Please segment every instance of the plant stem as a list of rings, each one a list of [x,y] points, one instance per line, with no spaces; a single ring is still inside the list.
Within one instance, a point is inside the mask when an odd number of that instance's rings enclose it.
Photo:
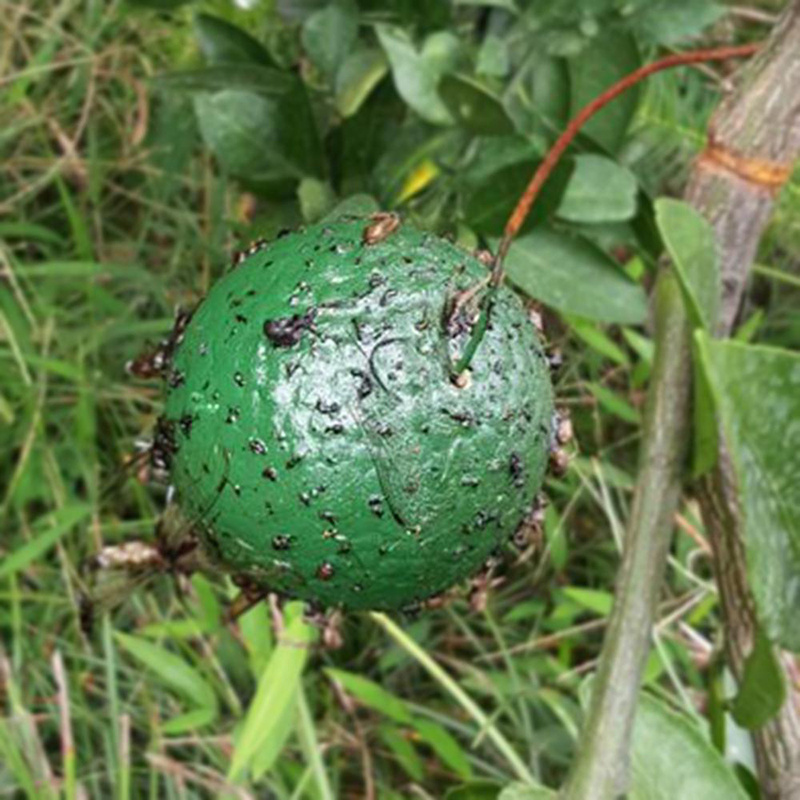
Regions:
[[[615,597],[594,686],[591,703],[569,779],[562,795],[570,800],[589,798],[612,798],[624,792],[628,774],[629,744],[641,679],[646,662],[655,607],[660,591],[672,529],[672,520],[680,493],[682,472],[689,439],[689,412],[691,375],[690,328],[677,279],[669,267],[663,267],[655,291],[655,328],[656,352],[643,429],[643,445],[635,494],[625,541]]]

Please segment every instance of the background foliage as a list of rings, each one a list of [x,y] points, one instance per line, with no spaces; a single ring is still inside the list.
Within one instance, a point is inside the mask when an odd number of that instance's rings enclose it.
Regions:
[[[531,798],[533,781],[557,787],[572,756],[585,688],[601,642],[635,470],[641,404],[654,350],[646,322],[654,262],[666,244],[679,266],[687,239],[696,246],[681,279],[697,313],[698,344],[716,405],[742,466],[775,457],[773,414],[796,420],[796,402],[763,409],[760,387],[777,380],[797,396],[796,356],[768,348],[799,348],[800,182],[787,184],[766,238],[735,343],[710,343],[704,290],[690,270],[704,250],[693,221],[657,196],[679,192],[730,65],[665,73],[598,115],[554,175],[508,258],[509,278],[544,307],[549,341],[566,356],[556,385],[560,404],[571,409],[579,443],[567,475],[548,482],[550,501],[540,538],[509,556],[484,609],[473,610],[464,598],[414,619],[351,615],[344,622],[345,647],[335,652],[290,645],[316,636],[294,605],[287,608],[287,643],[276,639],[268,610],[258,606],[233,627],[222,622],[230,584],[196,575],[181,588],[162,576],[100,621],[91,639],[80,634],[78,597],[86,582],[80,566],[103,544],[150,536],[165,499],[143,467],[127,465],[160,413],[159,386],[127,377],[124,363],[170,329],[174,307],[198,300],[246,241],[321,218],[343,200],[361,209],[387,207],[468,247],[492,245],[530,174],[571,114],[605,87],[657,53],[701,43],[757,40],[780,4],[733,10],[709,1],[324,0],[231,2],[45,0],[4,6],[0,15],[0,468],[0,684],[4,688],[0,738],[0,790],[37,796],[197,797],[202,796],[363,797]],[[718,660],[719,614],[702,523],[688,494],[681,510],[635,737],[633,796],[736,797],[755,792],[746,732],[784,689],[769,676],[770,657],[755,664],[753,686],[767,687],[767,700],[753,705],[743,690],[730,716],[725,700],[735,693]],[[773,472],[748,471],[744,490],[760,497],[754,529],[799,516],[783,503],[792,485],[758,484]],[[791,597],[763,597],[766,634],[798,648]],[[751,564],[761,576],[783,563],[786,583],[762,580],[763,589],[794,591],[787,553],[800,554],[797,529],[788,524],[784,544]],[[778,442],[796,461],[795,432]],[[685,795],[687,774],[701,787]]]

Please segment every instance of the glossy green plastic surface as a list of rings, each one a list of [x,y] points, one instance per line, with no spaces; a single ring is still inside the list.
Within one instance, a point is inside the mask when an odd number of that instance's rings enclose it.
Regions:
[[[255,253],[217,283],[194,314],[175,353],[165,409],[165,424],[175,433],[171,475],[182,509],[222,568],[276,592],[331,606],[395,610],[443,591],[473,573],[513,534],[541,485],[548,458],[553,409],[549,370],[536,332],[517,297],[505,287],[498,294],[488,331],[473,360],[469,385],[458,389],[449,378],[449,366],[465,347],[471,328],[463,315],[446,324],[454,295],[487,277],[486,267],[452,244],[404,223],[380,243],[364,244],[363,232],[370,220],[348,218],[284,236]]]

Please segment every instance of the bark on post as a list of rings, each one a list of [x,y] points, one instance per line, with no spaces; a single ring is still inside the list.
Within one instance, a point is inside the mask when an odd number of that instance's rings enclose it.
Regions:
[[[715,230],[722,273],[722,303],[717,335],[728,336],[736,320],[752,263],[777,193],[800,154],[800,0],[794,0],[788,6],[768,42],[756,58],[743,69],[739,86],[718,108],[711,125],[709,145],[694,167],[685,198],[709,220]],[[741,520],[730,456],[722,443],[717,469],[700,483],[699,498],[711,542],[725,625],[726,653],[734,677],[741,678],[746,657],[751,650],[757,623],[753,599],[748,587]],[[776,717],[752,735],[763,796],[772,800],[800,800],[800,698],[791,689],[789,699]]]

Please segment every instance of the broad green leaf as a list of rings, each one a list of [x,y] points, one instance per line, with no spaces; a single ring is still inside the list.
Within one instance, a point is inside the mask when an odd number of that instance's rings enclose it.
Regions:
[[[477,75],[495,78],[504,78],[509,72],[511,65],[508,44],[502,37],[489,33],[482,41],[476,61],[475,70]]]
[[[327,4],[328,0],[275,0],[275,7],[283,18],[289,21],[302,21],[306,19],[315,12],[323,8]]]
[[[251,63],[227,63],[195,69],[162,74],[153,79],[157,88],[173,91],[198,92],[210,92],[240,90],[255,94],[264,98],[277,99],[281,98],[297,88],[297,79],[291,75],[280,70]]]
[[[276,742],[283,743],[293,728],[293,715],[287,716],[287,707],[294,707],[295,692],[300,680],[308,655],[308,650],[313,637],[313,631],[303,619],[297,608],[287,610],[297,612],[287,625],[282,637],[275,647],[263,672],[259,678],[256,692],[247,711],[242,728],[236,741],[228,777],[235,780],[242,779],[247,768],[262,748],[269,748],[276,758],[282,748],[273,746]],[[270,765],[259,762],[261,769],[268,769]]]
[[[447,765],[463,780],[470,780],[472,773],[471,765],[468,758],[456,739],[442,726],[430,720],[424,719],[416,719],[413,724],[421,738],[433,749],[442,761]]]
[[[400,723],[407,724],[412,723],[412,716],[403,700],[397,697],[370,680],[356,674],[337,669],[328,668],[324,671],[332,679],[340,683],[345,690],[366,705]]]
[[[356,194],[346,198],[339,203],[324,217],[322,221],[330,221],[338,219],[344,216],[367,216],[380,210],[378,202],[371,196],[366,194]]]
[[[526,138],[518,135],[483,138],[476,143],[475,149],[468,161],[460,171],[459,178],[468,189],[476,189],[490,183],[494,176],[502,169],[514,166],[517,171],[523,171],[525,181],[530,179],[541,155]]]
[[[216,710],[217,702],[214,690],[198,670],[178,655],[145,639],[117,631],[114,635],[119,644],[138,661],[160,678],[164,684],[179,694],[192,705]]]
[[[466,222],[480,233],[499,236],[538,164],[536,161],[517,161],[491,174],[481,183],[471,188],[467,195],[464,212]],[[522,226],[521,233],[531,231],[554,214],[562,198],[573,168],[572,160],[560,162],[546,183]]]
[[[208,63],[214,65],[237,63],[249,63],[273,68],[274,63],[268,51],[255,39],[240,28],[218,17],[208,14],[200,13],[195,18],[194,23],[195,33],[201,52]]]
[[[575,156],[575,168],[557,211],[558,217],[575,222],[592,223],[622,221],[630,219],[635,215],[638,186],[635,175],[627,168],[605,157],[591,154]]]
[[[452,117],[439,95],[437,89],[440,79],[455,66],[459,45],[457,37],[449,31],[442,31],[429,35],[421,50],[417,49],[406,31],[398,27],[385,24],[377,24],[376,31],[380,42],[390,62],[393,78],[399,94],[414,111],[428,122],[444,125],[452,123]]]
[[[714,399],[724,435],[732,456],[738,487],[750,585],[765,632],[772,641],[794,651],[800,651],[800,493],[797,489],[800,484],[800,354],[780,349],[728,341],[717,341],[698,331],[696,335],[700,356]]]
[[[556,792],[543,786],[531,786],[521,783],[514,783],[505,787],[498,796],[496,800],[555,800],[557,796]]]
[[[746,660],[739,690],[731,705],[731,713],[737,724],[748,729],[756,729],[761,727],[778,713],[786,698],[786,689],[783,670],[779,662],[773,646],[759,627],[754,640],[753,647]]]
[[[350,54],[342,64],[336,75],[335,86],[335,105],[340,114],[345,117],[349,117],[355,114],[360,108],[372,91],[388,72],[389,64],[383,51],[376,48],[359,48]]]
[[[60,539],[76,525],[80,523],[89,516],[91,510],[89,506],[83,505],[69,505],[59,510],[37,522],[34,531],[33,538],[10,552],[0,563],[0,580],[23,569],[42,558],[56,543]]]
[[[714,231],[704,217],[686,202],[660,197],[654,204],[656,223],[662,240],[670,257],[681,288],[689,317],[695,327],[713,330],[717,321],[720,292],[720,283]],[[718,451],[717,425],[705,377],[698,370],[695,362],[694,400],[693,411],[692,475],[696,478],[708,471],[716,463]]]
[[[679,798],[701,798],[705,800],[748,800],[732,769],[691,720],[668,709],[665,705],[651,697],[643,694],[638,705],[633,735],[632,758],[632,785],[628,796],[629,800],[675,800]]]
[[[663,241],[671,258],[685,296],[689,313],[695,326],[713,330],[717,321],[720,292],[720,283],[714,231],[704,217],[686,202],[667,198],[659,198],[655,203],[656,222]]]
[[[630,16],[629,21],[643,42],[652,44],[673,45],[698,34],[726,13],[725,6],[709,0],[640,0],[638,9]]]
[[[291,178],[300,179],[307,176],[318,176],[321,172],[321,157],[313,119],[304,88],[298,84],[291,93],[285,95],[277,102],[250,92],[229,90],[208,94],[200,94],[195,97],[195,107],[202,137],[225,170],[234,176],[253,182]]]
[[[527,57],[509,84],[504,96],[504,104],[518,131],[540,143],[542,149],[548,146],[563,129],[568,120],[570,111],[570,78],[567,62],[563,59],[550,56],[543,52],[535,51]]]
[[[640,66],[641,62],[640,55],[634,38],[628,33],[618,29],[609,28],[595,38],[575,57],[568,62],[571,80],[570,116],[574,116],[588,103],[620,79]],[[597,114],[584,126],[583,133],[596,141],[613,154],[621,145],[636,109],[639,93],[635,86],[616,99]]]
[[[305,222],[310,223],[316,222],[334,207],[336,202],[336,196],[328,182],[313,178],[304,178],[298,186],[297,193],[302,215]]]
[[[506,271],[510,280],[530,296],[562,312],[600,321],[632,324],[642,322],[647,314],[647,301],[642,287],[628,279],[607,255],[585,240],[541,228],[512,243],[506,262]]]
[[[334,0],[329,5],[310,16],[303,25],[301,39],[306,53],[314,65],[331,80],[335,77],[340,66],[351,52],[358,35],[358,9],[354,0]]]
[[[495,136],[508,135],[514,133],[514,127],[501,102],[490,90],[473,79],[458,75],[446,75],[439,84],[439,94],[456,122],[471,133],[484,136]]]

